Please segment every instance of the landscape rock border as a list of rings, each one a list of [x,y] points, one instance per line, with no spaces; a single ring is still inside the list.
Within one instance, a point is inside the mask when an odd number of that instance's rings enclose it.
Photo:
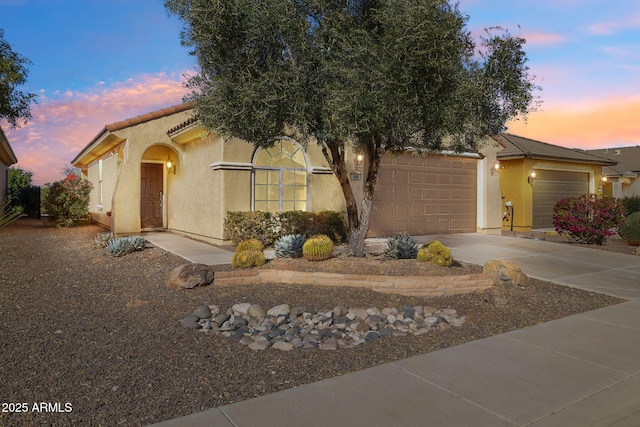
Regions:
[[[247,346],[250,350],[264,350],[270,347],[282,351],[290,351],[296,349],[336,350],[341,347],[351,348],[367,342],[391,336],[421,335],[437,330],[463,326],[466,317],[459,316],[456,310],[448,308],[442,310],[427,306],[416,306],[388,307],[381,309],[375,307],[363,308],[349,308],[338,306],[328,311],[317,311],[298,306],[292,307],[288,304],[280,304],[265,311],[260,305],[248,303],[239,303],[234,305],[224,313],[218,305],[200,305],[192,313],[179,321],[184,328],[219,334]]]

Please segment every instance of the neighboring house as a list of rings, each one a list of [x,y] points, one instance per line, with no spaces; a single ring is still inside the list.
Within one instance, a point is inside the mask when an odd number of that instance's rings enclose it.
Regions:
[[[617,162],[579,150],[575,150],[509,134],[503,133],[494,138],[505,148],[497,153],[499,179],[503,202],[502,207],[506,215],[503,224],[503,230],[524,231],[553,227],[552,220],[553,208],[559,199],[586,193],[603,194],[602,166],[613,167]],[[507,203],[514,209],[509,209]]]
[[[5,200],[8,194],[9,174],[9,169],[13,164],[17,163],[17,159],[1,127],[0,129],[0,200]]]
[[[599,156],[617,162],[616,165],[602,167],[602,173],[607,179],[603,186],[603,190],[604,194],[618,198],[636,196],[640,195],[640,181],[638,177],[640,173],[640,146],[629,146],[631,147],[610,148],[590,150],[586,150],[587,153]]]
[[[91,194],[90,210],[93,220],[120,234],[129,234],[151,229],[165,229],[214,243],[223,242],[223,221],[228,211],[345,210],[345,202],[338,182],[317,145],[312,143],[305,149],[296,141],[285,137],[269,149],[255,149],[253,145],[237,139],[227,139],[206,131],[195,118],[189,104],[183,104],[106,126],[72,161],[95,186]],[[492,147],[487,158],[475,153],[430,156],[388,155],[383,158],[371,212],[370,236],[386,236],[399,233],[419,234],[465,232],[500,228],[501,220],[499,189],[484,189],[496,149]],[[357,201],[362,197],[364,171],[354,152],[345,154],[350,178]]]

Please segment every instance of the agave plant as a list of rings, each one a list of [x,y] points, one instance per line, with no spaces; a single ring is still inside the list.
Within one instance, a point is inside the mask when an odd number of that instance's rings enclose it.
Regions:
[[[389,237],[384,253],[384,255],[391,258],[404,259],[415,259],[418,251],[418,245],[410,236],[404,235],[397,235]]]
[[[1,228],[9,224],[18,219],[22,216],[22,209],[18,208],[14,209],[9,209],[9,204],[8,200],[0,200],[0,228]]]
[[[107,246],[110,241],[116,236],[113,232],[99,232],[101,233],[97,233],[95,240],[96,245],[98,248],[102,248]]]
[[[125,237],[117,237],[110,240],[107,245],[106,248],[108,254],[115,257],[122,256],[135,251],[144,249],[146,243],[144,239],[140,236],[127,236]]]
[[[305,237],[300,234],[288,234],[280,237],[275,243],[275,256],[280,257],[299,258],[303,256],[302,248],[305,242]]]

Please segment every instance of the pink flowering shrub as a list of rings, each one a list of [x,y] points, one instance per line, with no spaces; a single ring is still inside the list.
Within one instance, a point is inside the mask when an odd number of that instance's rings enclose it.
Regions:
[[[599,197],[594,194],[585,194],[559,200],[554,208],[553,221],[556,231],[569,236],[581,243],[602,245],[609,236],[616,234],[614,230],[623,218],[623,208],[619,200],[609,197]]]
[[[44,202],[44,206],[53,221],[59,226],[71,227],[79,220],[87,219],[89,214],[88,210],[90,198],[90,193],[93,187],[89,181],[76,177],[73,173],[61,181],[57,181],[50,185],[47,196]]]

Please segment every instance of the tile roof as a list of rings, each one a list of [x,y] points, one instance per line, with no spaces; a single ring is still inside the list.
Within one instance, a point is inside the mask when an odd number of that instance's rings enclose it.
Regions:
[[[576,149],[571,149],[539,141],[506,133],[501,133],[495,139],[505,148],[497,154],[497,158],[501,160],[528,158],[544,160],[567,161],[581,163],[585,163],[607,165],[615,165],[614,161]]]
[[[605,167],[603,171],[605,175],[620,176],[627,174],[635,175],[640,173],[640,146],[628,146],[630,147],[607,148],[602,149],[586,150],[586,152],[595,155],[619,162],[615,165]]]
[[[184,104],[177,105],[152,112],[132,118],[131,118],[104,126],[107,131],[111,132],[123,129],[153,120],[191,109],[192,107],[190,103],[182,103]]]

